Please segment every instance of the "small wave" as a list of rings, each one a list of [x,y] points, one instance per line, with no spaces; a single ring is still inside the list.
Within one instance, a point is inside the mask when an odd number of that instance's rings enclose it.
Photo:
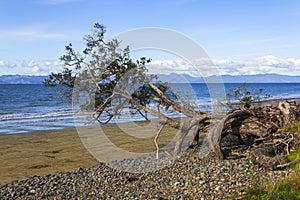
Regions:
[[[269,98],[266,99],[269,100],[275,100],[273,101],[280,100],[295,100],[300,99],[300,96],[296,94],[292,95],[278,96],[272,96]]]
[[[71,116],[77,113],[77,111],[60,111],[62,112],[57,112],[41,114],[16,114],[0,116],[0,120],[2,121],[15,120],[30,119],[45,118],[62,117],[67,116]]]

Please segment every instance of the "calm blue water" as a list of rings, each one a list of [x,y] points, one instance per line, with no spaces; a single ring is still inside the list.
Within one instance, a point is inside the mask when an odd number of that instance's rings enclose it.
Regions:
[[[67,102],[67,100],[59,97],[59,96],[53,88],[47,88],[42,85],[29,85],[0,85],[0,133],[8,134],[17,133],[24,133],[41,130],[49,130],[62,129],[70,127],[74,127],[74,120],[73,115],[75,111],[72,108]],[[271,95],[271,99],[300,99],[300,83],[264,83],[262,84],[249,84],[249,90],[255,91],[261,88],[265,89],[262,93]],[[195,99],[201,109],[205,110],[205,108],[212,100],[205,84],[194,84],[190,85],[186,84],[171,84],[175,91],[177,90],[183,94],[182,96],[189,95],[188,98]],[[242,84],[225,84],[226,93]],[[137,115],[131,119],[137,120],[141,119]],[[193,94],[190,94],[191,89]]]
[[[42,85],[18,84],[13,84],[9,85],[0,85],[0,133],[23,133],[41,130],[52,130],[73,127],[72,107],[67,103],[66,99],[60,98],[56,91],[52,88],[47,88]]]

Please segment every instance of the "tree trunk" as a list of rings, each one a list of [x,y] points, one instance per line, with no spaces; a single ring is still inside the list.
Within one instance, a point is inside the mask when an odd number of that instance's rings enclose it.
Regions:
[[[179,132],[181,133],[175,144],[174,150],[173,154],[175,155],[179,155],[179,154],[181,151],[182,144],[184,140],[184,139],[188,133],[190,131],[183,129]]]
[[[221,150],[220,144],[222,136],[222,133],[225,121],[226,121],[229,116],[228,116],[226,117],[225,117],[215,124],[214,123],[211,127],[211,131],[210,129],[208,137],[209,144],[214,153],[216,154],[219,159],[224,159],[224,156]]]
[[[290,107],[289,103],[285,102],[280,102],[278,106],[278,107],[282,113],[283,114],[283,118],[284,126],[286,126],[290,125]]]

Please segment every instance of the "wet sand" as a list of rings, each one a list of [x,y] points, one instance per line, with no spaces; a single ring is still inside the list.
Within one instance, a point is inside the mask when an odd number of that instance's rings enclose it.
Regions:
[[[62,130],[36,132],[25,134],[20,134],[0,135],[0,186],[15,180],[25,179],[35,175],[55,174],[54,173],[77,170],[79,167],[84,168],[96,166],[100,162],[107,162],[118,159],[138,156],[144,153],[154,152],[157,149],[153,140],[158,129],[152,124],[142,122],[140,123],[129,123],[117,126],[115,125],[109,125],[102,127],[89,127],[81,128],[78,132],[75,128]],[[163,130],[158,141],[159,145],[163,146],[170,143],[175,137],[177,130],[171,128],[166,126]]]

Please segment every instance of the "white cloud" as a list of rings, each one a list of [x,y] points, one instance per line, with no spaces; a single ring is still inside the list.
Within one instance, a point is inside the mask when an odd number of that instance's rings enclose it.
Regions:
[[[39,66],[35,65],[37,66],[32,67],[32,72],[35,73],[39,72],[40,69]]]
[[[147,66],[149,70],[149,73],[154,73],[154,74],[158,73],[165,74],[177,73],[181,74],[189,72],[190,73],[195,73],[195,70],[193,66],[186,62],[182,60],[157,60],[152,62]]]
[[[3,65],[0,59],[0,75],[11,74],[31,75],[47,75],[51,72],[57,72],[61,70],[62,68],[62,64],[58,61],[40,61],[40,62],[32,60],[26,61],[22,61],[14,63],[4,62],[3,60]]]
[[[30,60],[30,61],[23,63],[26,65],[30,67],[37,65],[37,62],[33,60]]]
[[[289,58],[285,60],[291,65],[297,66],[300,67],[300,59],[296,60],[298,59],[293,58]]]
[[[246,60],[222,60],[218,61],[218,60],[214,61],[218,68],[221,72],[223,74],[232,74],[229,72],[233,72],[236,74],[234,75],[256,74],[267,74],[274,73],[286,75],[300,75],[300,59],[292,58],[283,59],[270,55],[268,56],[259,57],[255,58]]]
[[[5,60],[0,60],[0,70],[7,69],[13,69],[18,65],[15,63],[9,62],[3,61]]]
[[[192,64],[181,60],[175,61],[170,60],[154,61],[150,66],[150,72],[155,73],[162,73],[164,74],[177,73],[181,74],[186,73],[196,76],[205,76],[225,74],[234,75],[245,75],[262,74],[266,74],[275,73],[285,75],[300,75],[300,59],[292,58],[282,59],[272,55],[260,57],[244,60],[233,60],[227,59],[217,60],[211,61],[210,59],[206,58],[195,60]]]
[[[170,73],[189,74],[193,76],[225,75],[223,74],[235,75],[267,74],[274,73],[285,75],[300,75],[300,59],[292,58],[283,59],[269,55],[271,56],[266,56],[243,60],[229,60],[231,59],[216,60],[212,61],[208,59],[200,59],[196,60],[192,63],[189,63],[183,60],[154,60],[148,65],[149,73],[172,74]],[[59,72],[62,68],[62,62],[55,60],[36,61],[34,60],[22,61],[17,63],[5,62],[4,60],[0,60],[0,75],[7,74],[23,74],[42,75],[46,75],[52,72]]]
[[[219,71],[218,70],[214,64],[210,59],[205,57],[205,58],[195,60],[191,63],[188,62],[183,60],[158,60],[154,61],[148,66],[149,70],[150,73],[154,73],[169,74],[173,73],[182,74],[189,74],[193,76],[202,76],[202,77],[214,75],[219,75]]]

